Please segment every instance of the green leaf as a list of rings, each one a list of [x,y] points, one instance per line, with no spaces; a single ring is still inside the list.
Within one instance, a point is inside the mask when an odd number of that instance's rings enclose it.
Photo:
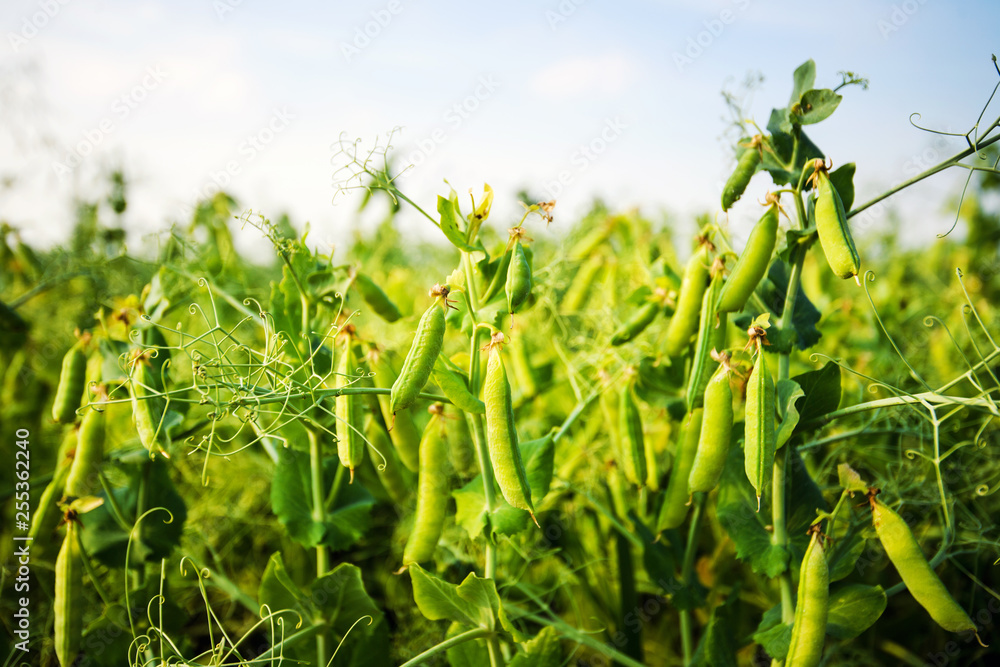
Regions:
[[[828,562],[831,582],[838,581],[852,574],[858,561],[865,549],[866,542],[860,530],[852,530],[850,533],[836,540],[828,555]]]
[[[861,584],[846,584],[830,590],[827,632],[834,639],[845,640],[854,639],[874,624],[883,613],[887,605],[887,597],[881,586],[872,586]]]
[[[736,640],[738,633],[735,614],[739,596],[731,593],[722,604],[713,608],[707,625],[693,657],[692,664],[697,667],[738,667],[736,655],[739,646]]]
[[[790,643],[792,631],[792,624],[786,624],[781,622],[781,607],[779,603],[764,613],[760,624],[752,637],[754,641],[761,645],[769,656],[777,660],[784,660],[787,655]]]
[[[429,620],[448,620],[468,626],[495,629],[500,607],[500,600],[493,580],[479,577],[471,572],[459,586],[448,583],[425,571],[419,565],[413,564],[408,569],[412,580],[414,600],[421,613]]]
[[[551,432],[544,437],[529,441],[524,441],[519,444],[533,503],[537,505],[548,493],[554,472],[554,457],[555,451],[554,432]]]
[[[780,449],[792,435],[800,417],[795,405],[798,400],[804,396],[803,390],[795,381],[782,379],[776,383],[775,394],[779,414],[782,418],[776,434],[776,447]]]
[[[486,640],[482,638],[466,641],[447,650],[447,659],[451,667],[479,667],[489,664],[489,655]],[[446,640],[471,629],[458,623],[452,623],[446,634]]]
[[[643,285],[632,292],[626,300],[625,303],[630,306],[642,306],[649,298],[653,294],[653,290],[648,285]]]
[[[820,340],[821,334],[816,326],[822,316],[809,299],[801,287],[797,290],[791,326],[785,330],[773,324],[768,331],[769,351],[777,353],[786,353],[791,351],[794,346],[801,350],[805,350],[814,345]],[[777,321],[784,307],[788,283],[787,266],[782,262],[772,262],[767,278],[760,284],[760,296],[773,315],[772,321]],[[747,317],[753,313],[745,309],[736,322],[738,326],[748,326],[750,321]],[[748,304],[748,308],[752,308],[752,304]]]
[[[764,152],[762,168],[769,172],[776,185],[797,185],[803,168],[812,159],[825,157],[821,150],[815,145],[803,131],[799,131],[799,149],[796,155],[791,118],[787,109],[773,109],[766,129],[770,134],[769,140],[780,161],[768,151]],[[793,155],[797,159],[792,163]]]
[[[838,472],[838,479],[840,484],[843,489],[852,493],[857,492],[866,493],[869,485],[861,478],[859,473],[852,468],[848,463],[840,463],[837,468]]]
[[[682,419],[686,411],[686,403],[682,397],[686,382],[685,368],[686,356],[672,359],[665,357],[658,358],[645,357],[640,360],[635,385],[636,395],[649,406],[656,409],[668,409],[671,417],[678,420]]]
[[[803,253],[818,240],[818,235],[814,226],[804,230],[792,229],[787,230],[785,234],[786,241],[784,248],[778,252],[778,257],[783,261],[787,263],[792,263],[792,253],[802,247]]]
[[[833,362],[827,362],[822,368],[795,376],[793,380],[799,384],[806,396],[799,405],[800,423],[807,423],[837,409],[841,399],[841,371],[839,365]]]
[[[814,87],[816,73],[814,60],[809,59],[797,68],[793,74],[793,87],[789,102],[789,106],[798,101],[804,93]]]
[[[636,514],[630,512],[629,517],[643,544],[643,564],[649,579],[657,584],[674,605],[680,608],[689,609],[694,607],[694,595],[684,593],[685,586],[676,578],[676,563],[681,556],[673,552],[669,547],[671,536],[676,534],[676,530],[665,533],[667,539],[658,539]]]
[[[455,523],[466,531],[471,539],[475,540],[482,536],[487,524],[487,512],[483,487],[482,477],[478,475],[460,489],[456,489],[452,493],[456,503],[456,510]]]
[[[120,667],[122,656],[127,655],[133,639],[130,630],[129,618],[124,606],[120,604],[112,604],[105,609],[100,617],[90,623],[84,632],[82,644],[85,647],[98,647],[102,650],[89,651],[84,662],[92,667]],[[185,614],[179,607],[176,611],[180,615]],[[163,619],[168,619],[172,616],[164,615]]]
[[[533,639],[522,644],[523,652],[520,652],[508,663],[508,667],[560,667],[563,663],[563,656],[559,637],[555,629],[551,626],[545,626]]]
[[[437,210],[441,217],[440,228],[451,243],[459,249],[467,251],[474,251],[479,249],[467,243],[465,233],[462,228],[463,217],[460,210],[457,194],[453,189],[447,199],[438,195]]]
[[[786,498],[788,510],[786,522],[793,562],[797,563],[801,561],[810,540],[808,531],[817,515],[817,510],[828,511],[829,508],[820,489],[813,479],[798,451],[794,447],[787,452],[786,477],[789,489]]]
[[[738,559],[748,562],[755,573],[764,573],[771,579],[786,571],[790,555],[786,549],[771,542],[771,533],[764,527],[769,521],[769,512],[758,512],[756,494],[745,474],[743,451],[738,442],[740,429],[734,429],[733,440],[719,489],[717,512],[718,520],[733,541]]]
[[[281,448],[279,452],[279,459],[272,483],[271,495],[272,509],[291,537],[306,547],[313,547],[324,544],[336,550],[347,549],[359,540],[370,527],[370,512],[375,500],[361,484],[342,484],[338,493],[327,510],[325,522],[316,522],[313,517],[311,485],[310,458],[308,454],[288,448]],[[324,488],[332,488],[339,464],[335,457],[330,457],[324,463]]]
[[[258,589],[258,601],[260,605],[267,605],[273,613],[285,610],[291,610],[302,616],[303,623],[310,624],[319,613],[318,609],[309,598],[293,581],[284,564],[281,552],[275,552],[270,557],[267,564]]]
[[[845,212],[849,212],[853,204],[855,196],[855,190],[853,182],[856,169],[855,163],[845,163],[830,173],[830,180],[841,199],[844,207]]]
[[[842,96],[829,89],[812,89],[805,92],[797,102],[797,106],[792,104],[792,116],[795,123],[802,125],[814,124],[822,121],[829,117],[836,109],[842,100]]]

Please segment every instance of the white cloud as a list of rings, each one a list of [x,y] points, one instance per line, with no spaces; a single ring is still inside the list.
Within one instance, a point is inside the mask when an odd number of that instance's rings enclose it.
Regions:
[[[572,58],[559,61],[545,68],[533,78],[532,87],[542,98],[561,99],[584,94],[591,95],[617,95],[627,90],[638,77],[639,66],[624,54],[607,54],[598,56]]]

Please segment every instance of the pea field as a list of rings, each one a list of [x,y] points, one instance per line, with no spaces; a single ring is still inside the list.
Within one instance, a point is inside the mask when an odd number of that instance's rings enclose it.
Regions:
[[[396,177],[404,164],[383,147],[345,143],[347,216],[378,211],[381,219],[334,249],[314,242],[306,225],[219,192],[200,201],[189,218],[134,250],[118,221],[130,202],[129,175],[116,171],[76,206],[73,232],[57,247],[31,247],[13,221],[0,229],[0,429],[3,435],[0,664],[107,667],[170,665],[538,667],[1000,665],[1000,310],[999,120],[985,115],[942,162],[866,202],[855,196],[855,164],[845,147],[813,143],[814,124],[833,125],[866,80],[821,70],[810,60],[795,69],[765,125],[745,118],[732,148],[732,175],[697,220],[665,221],[620,201],[598,200],[579,220],[562,219],[558,202],[523,193],[521,217],[497,219],[492,187],[448,174],[436,201],[417,200]],[[871,206],[907,200],[931,176],[947,170],[969,176],[944,205],[962,233],[943,228],[933,244],[916,248],[900,242],[906,219],[882,228],[868,224]],[[401,213],[420,216],[433,237],[418,240],[401,231]],[[736,239],[728,216],[739,209],[757,220],[748,236]],[[240,255],[241,238],[267,246],[266,260]],[[555,219],[568,231],[558,239],[545,232]],[[763,200],[747,194],[750,183],[769,192]]]

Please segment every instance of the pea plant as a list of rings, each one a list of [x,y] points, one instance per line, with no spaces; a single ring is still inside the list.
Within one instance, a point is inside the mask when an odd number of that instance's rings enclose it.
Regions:
[[[32,575],[41,591],[28,643],[48,664],[73,665],[437,665],[466,666],[651,665],[990,664],[997,534],[994,493],[1000,485],[993,418],[1000,417],[993,297],[1000,295],[982,237],[1000,240],[1000,219],[984,211],[998,186],[1000,121],[977,122],[956,154],[865,203],[855,204],[855,165],[813,143],[806,130],[833,117],[846,92],[868,84],[849,72],[833,88],[817,88],[815,64],[809,60],[795,70],[789,104],[773,110],[765,126],[739,116],[735,171],[722,188],[720,212],[700,218],[689,253],[675,247],[672,228],[597,205],[557,243],[555,201],[525,203],[521,219],[497,226],[490,186],[464,199],[451,187],[430,213],[400,190],[389,141],[366,152],[354,141],[338,144],[339,192],[361,192],[363,209],[387,214],[372,236],[360,235],[344,254],[315,246],[285,218],[273,221],[219,194],[196,208],[190,227],[164,235],[152,261],[99,245],[94,207],[74,250],[88,260],[42,280],[46,263],[17,260],[31,250],[3,241],[4,431],[33,430],[50,474],[32,479]],[[929,258],[878,239],[856,220],[884,199],[950,167],[969,171],[957,208],[981,234]],[[40,355],[36,321],[58,321],[87,266],[101,266],[101,290],[62,357]],[[407,206],[442,233],[447,243],[419,245],[401,238],[393,220]],[[228,223],[235,218],[244,232],[272,246],[277,266],[257,266],[239,257]],[[731,210],[758,218],[741,249],[727,220]],[[125,210],[125,182],[119,173],[113,187],[115,214]],[[761,203],[743,197],[751,183],[770,179]],[[934,284],[958,260],[975,269]]]

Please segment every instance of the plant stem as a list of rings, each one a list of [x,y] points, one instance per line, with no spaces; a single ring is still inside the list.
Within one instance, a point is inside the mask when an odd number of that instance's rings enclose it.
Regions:
[[[616,550],[620,598],[619,621],[620,625],[619,630],[625,631],[627,625],[625,619],[633,614],[638,607],[635,579],[630,543],[620,532],[616,537]],[[626,643],[623,649],[625,654],[641,662],[642,658],[641,626],[637,631],[626,631]]]
[[[451,637],[402,664],[401,667],[414,667],[423,663],[435,656],[463,643],[491,635],[493,632],[485,628],[475,628]]]
[[[320,441],[314,430],[307,428],[310,456],[310,468],[312,499],[312,520],[323,525],[326,520],[323,486],[323,461]],[[316,560],[317,578],[323,576],[329,570],[329,555],[325,546],[321,544],[316,546]],[[325,634],[319,633],[316,638],[317,665],[327,665],[327,643]]]
[[[697,493],[694,498],[694,505],[682,562],[681,577],[681,585],[688,586],[693,581],[694,562],[696,551],[698,530],[705,497],[705,493]],[[691,614],[690,610],[685,609],[680,611],[680,626],[684,664],[688,665],[692,663],[694,649],[692,631]]]

